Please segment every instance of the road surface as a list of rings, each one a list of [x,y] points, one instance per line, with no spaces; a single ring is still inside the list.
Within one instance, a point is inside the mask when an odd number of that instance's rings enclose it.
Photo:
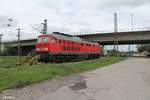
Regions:
[[[22,88],[18,89],[14,89],[6,91],[1,94],[0,95],[0,100],[150,100],[150,59],[138,58],[130,58],[130,59],[111,65],[107,67],[100,68],[93,71],[86,72],[78,75],[74,75],[62,78],[57,79],[49,80]]]

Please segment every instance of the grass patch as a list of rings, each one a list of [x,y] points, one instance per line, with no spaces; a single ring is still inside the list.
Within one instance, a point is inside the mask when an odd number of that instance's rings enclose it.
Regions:
[[[0,57],[0,65],[1,63],[0,72],[0,91],[7,90],[5,89],[13,88],[22,87],[29,84],[41,81],[53,78],[57,76],[62,76],[71,74],[76,73],[78,73],[86,71],[91,70],[108,65],[112,64],[119,61],[125,60],[127,58],[119,57],[107,57],[95,60],[86,61],[80,62],[67,63],[57,64],[49,64],[33,65],[29,66],[25,65],[19,66],[15,66],[15,62],[11,62],[14,61],[9,59],[14,59],[16,58],[11,57],[7,59],[2,57],[1,59]],[[9,63],[11,65],[8,67]],[[7,64],[8,62],[8,66]]]
[[[18,64],[21,60],[25,59],[25,57],[11,56],[1,56],[0,59],[0,68],[5,68],[16,67],[17,66],[17,62]]]

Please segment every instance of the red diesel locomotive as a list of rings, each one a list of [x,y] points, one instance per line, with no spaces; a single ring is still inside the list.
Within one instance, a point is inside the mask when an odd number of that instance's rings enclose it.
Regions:
[[[90,59],[99,58],[101,54],[102,50],[99,44],[97,43],[89,42],[82,39],[78,37],[75,37],[71,35],[69,35],[62,33],[56,32],[54,32],[50,34],[44,34],[39,36],[36,44],[36,48],[35,52],[39,55],[38,57],[38,61],[43,62],[56,62],[71,61],[75,61],[79,60]]]

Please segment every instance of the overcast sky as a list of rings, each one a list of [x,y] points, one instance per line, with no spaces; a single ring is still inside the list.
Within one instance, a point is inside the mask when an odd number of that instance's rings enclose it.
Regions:
[[[117,12],[118,16],[118,28],[121,29],[131,29],[131,14],[133,14],[134,29],[135,28],[149,27],[150,25],[150,0],[0,0],[0,32],[4,34],[3,39],[6,40],[12,40],[16,39],[16,34],[17,34],[15,29],[18,27],[22,27],[22,38],[28,38],[35,37],[40,34],[40,33],[34,30],[31,26],[31,24],[33,24],[37,25],[39,29],[41,27],[39,23],[42,23],[44,19],[48,19],[48,31],[50,32],[57,31],[69,33],[78,32],[90,32],[108,30],[113,30],[113,16],[114,12]],[[14,22],[9,22],[8,19],[13,19]],[[12,26],[8,28],[6,24],[11,24]]]

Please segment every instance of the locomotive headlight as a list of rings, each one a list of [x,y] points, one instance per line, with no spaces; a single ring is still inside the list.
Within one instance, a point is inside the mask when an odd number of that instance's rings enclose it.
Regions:
[[[43,48],[43,50],[48,50],[48,48]]]
[[[48,51],[47,50],[49,49],[47,48],[43,47],[45,48],[36,48],[37,51],[42,50]]]
[[[36,50],[40,50],[40,48],[36,48]]]

